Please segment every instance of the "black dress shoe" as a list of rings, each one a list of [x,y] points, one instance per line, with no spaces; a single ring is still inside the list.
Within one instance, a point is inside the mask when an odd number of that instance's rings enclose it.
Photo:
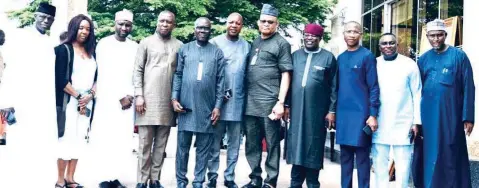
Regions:
[[[234,181],[225,181],[224,184],[225,187],[230,188],[238,188],[238,187]]]
[[[120,183],[119,180],[116,179],[110,182],[111,187],[118,188],[127,188],[127,187]]]
[[[216,188],[217,183],[216,180],[217,179],[212,179],[212,181],[211,179],[207,185],[208,188]]]
[[[153,181],[153,183],[150,183],[149,188],[164,188],[158,180],[154,180],[156,181]]]
[[[273,186],[266,184],[265,184],[261,187],[264,188],[275,188]]]
[[[251,180],[248,184],[243,186],[242,188],[261,188],[261,183],[257,183],[252,181]]]
[[[108,181],[104,181],[99,184],[99,188],[110,188],[111,187],[111,183]]]
[[[147,188],[147,185],[144,183],[138,183],[136,186],[136,188]]]

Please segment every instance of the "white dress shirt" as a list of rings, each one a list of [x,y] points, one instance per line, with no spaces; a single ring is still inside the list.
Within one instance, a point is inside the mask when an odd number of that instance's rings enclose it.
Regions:
[[[380,97],[381,105],[379,109],[378,122],[378,129],[373,135],[373,143],[393,145],[410,145],[410,140],[409,133],[413,124],[421,124],[420,110],[421,90],[422,86],[420,73],[416,62],[409,58],[400,54],[398,54],[397,58],[391,61],[386,61],[383,56],[377,57],[377,63],[378,81],[380,89]]]

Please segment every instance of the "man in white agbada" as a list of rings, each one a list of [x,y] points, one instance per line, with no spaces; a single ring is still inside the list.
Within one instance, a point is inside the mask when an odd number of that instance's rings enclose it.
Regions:
[[[93,157],[88,161],[96,164],[88,170],[95,171],[96,177],[90,177],[96,179],[101,188],[113,184],[115,185],[110,187],[123,187],[118,180],[128,174],[129,169],[127,164],[132,161],[132,139],[134,124],[134,110],[132,106],[134,92],[133,79],[133,71],[138,44],[126,37],[131,33],[133,25],[133,13],[127,10],[124,10],[116,13],[115,18],[115,34],[100,40],[96,50],[96,58],[98,66],[97,95],[97,100],[90,138],[91,149],[93,149],[92,155]]]
[[[33,26],[23,29],[19,29],[11,32],[7,41],[2,48],[4,59],[7,64],[0,88],[0,108],[15,107],[17,123],[7,127],[7,146],[0,146],[0,187],[4,188],[19,187],[53,187],[57,177],[56,169],[57,155],[56,146],[58,138],[58,133],[56,121],[55,84],[55,57],[54,48],[55,44],[46,33],[50,28],[54,20],[56,8],[46,3],[41,3],[35,13],[35,21]]]

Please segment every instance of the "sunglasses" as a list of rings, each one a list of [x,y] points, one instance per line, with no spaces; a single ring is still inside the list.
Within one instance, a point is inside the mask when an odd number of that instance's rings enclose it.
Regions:
[[[259,20],[261,24],[263,24],[267,22],[269,24],[273,24],[276,22],[272,20]]]

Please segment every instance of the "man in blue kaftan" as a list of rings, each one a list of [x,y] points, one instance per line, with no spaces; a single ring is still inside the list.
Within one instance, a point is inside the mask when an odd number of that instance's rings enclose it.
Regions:
[[[471,188],[471,182],[468,155],[465,134],[469,135],[472,132],[474,120],[474,102],[475,88],[473,80],[473,74],[470,62],[466,54],[461,50],[452,46],[449,46],[444,43],[447,36],[445,25],[443,20],[435,20],[427,24],[427,37],[430,43],[433,48],[422,55],[419,60],[419,66],[423,83],[423,90],[421,106],[421,116],[423,125],[424,143],[424,165],[424,187],[429,188],[441,187],[454,188]]]

